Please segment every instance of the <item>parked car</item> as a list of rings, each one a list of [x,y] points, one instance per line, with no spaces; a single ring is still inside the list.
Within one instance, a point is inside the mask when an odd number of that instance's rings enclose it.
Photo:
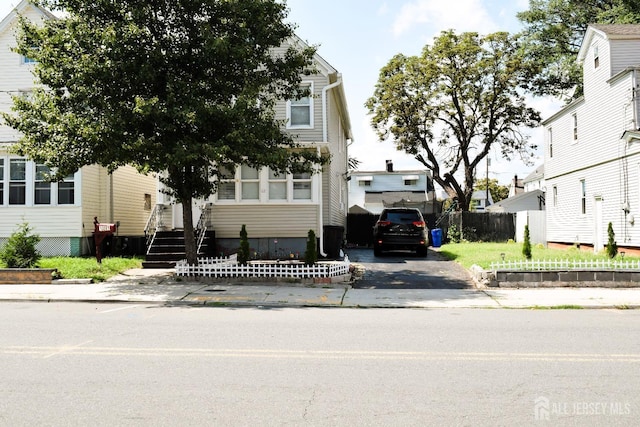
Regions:
[[[408,208],[389,208],[383,210],[373,229],[374,239],[374,256],[380,256],[385,250],[410,250],[415,251],[418,256],[427,257],[427,248],[429,244],[428,229],[421,213],[418,209]]]

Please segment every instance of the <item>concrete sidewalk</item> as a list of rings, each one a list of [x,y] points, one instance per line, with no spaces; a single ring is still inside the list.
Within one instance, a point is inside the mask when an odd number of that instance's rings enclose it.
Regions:
[[[174,276],[172,270],[133,269],[99,284],[76,283],[67,281],[59,281],[51,285],[0,285],[0,301],[89,302],[118,302],[226,306],[264,306],[378,308],[524,308],[547,307],[572,308],[640,308],[640,288],[580,288],[488,289],[354,289],[347,284],[338,284],[307,287],[300,285],[248,282],[244,283],[211,283],[182,280]]]

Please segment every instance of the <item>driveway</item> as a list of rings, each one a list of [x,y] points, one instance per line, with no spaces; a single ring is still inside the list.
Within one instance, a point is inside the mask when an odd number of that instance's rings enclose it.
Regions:
[[[366,289],[469,289],[475,287],[467,270],[455,262],[447,260],[436,251],[429,247],[428,256],[424,258],[418,257],[412,253],[399,251],[388,253],[381,257],[375,257],[372,249],[346,249],[345,251],[351,262],[363,267],[363,276],[353,284],[353,288]]]

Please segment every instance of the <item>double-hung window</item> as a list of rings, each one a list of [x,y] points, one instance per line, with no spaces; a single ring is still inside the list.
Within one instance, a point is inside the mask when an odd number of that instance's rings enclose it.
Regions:
[[[293,200],[310,200],[312,195],[311,192],[311,174],[308,172],[304,172],[300,173],[293,173]]]
[[[36,164],[35,174],[34,193],[34,204],[39,205],[47,205],[51,204],[51,183],[48,178],[50,173],[49,168],[45,165],[41,164]]]
[[[61,181],[57,183],[58,189],[57,193],[58,201],[58,205],[71,205],[75,203],[75,189],[74,174],[70,174]]]
[[[287,200],[287,174],[279,174],[273,170],[269,169],[269,181],[268,185],[269,191],[269,200]]]
[[[218,185],[217,194],[219,200],[235,200],[235,196],[236,192],[235,187],[235,171],[225,167],[220,167],[218,177],[219,181]]]
[[[259,170],[255,168],[251,167],[247,165],[241,165],[241,190],[242,200],[259,200],[259,191],[260,181]]]
[[[26,160],[22,158],[9,160],[9,205],[26,205]]]
[[[311,95],[300,98],[288,101],[287,106],[287,128],[313,128],[313,99]],[[312,83],[304,83],[302,87],[309,90],[313,94],[313,87]]]

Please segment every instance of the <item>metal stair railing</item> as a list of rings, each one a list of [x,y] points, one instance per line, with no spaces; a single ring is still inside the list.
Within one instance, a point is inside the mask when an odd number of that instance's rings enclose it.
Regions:
[[[209,211],[208,206],[205,205],[204,209],[201,212],[201,214],[195,229],[197,240],[197,249],[196,253],[200,253],[202,245],[206,236],[207,231],[207,227],[209,215]]]
[[[156,204],[149,217],[145,226],[144,231],[145,238],[147,249],[147,255],[150,250],[156,235],[158,229],[162,224],[162,212],[164,205],[160,204]]]

